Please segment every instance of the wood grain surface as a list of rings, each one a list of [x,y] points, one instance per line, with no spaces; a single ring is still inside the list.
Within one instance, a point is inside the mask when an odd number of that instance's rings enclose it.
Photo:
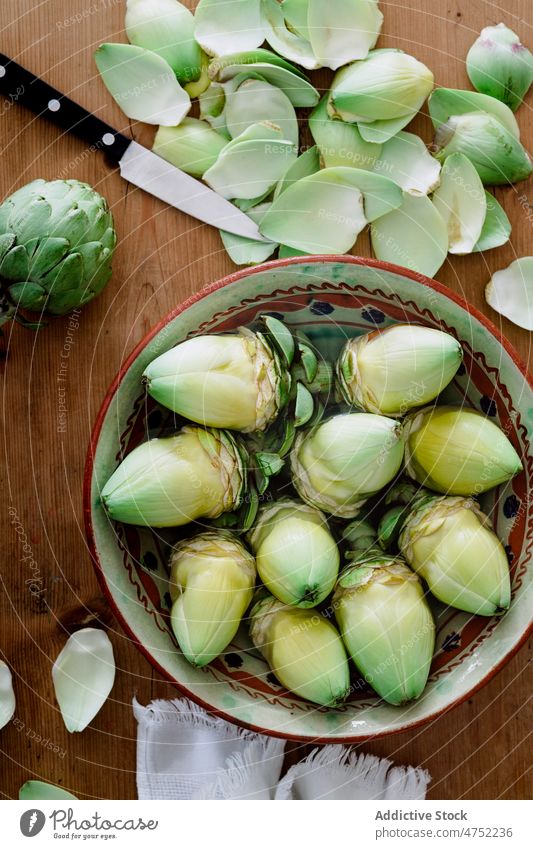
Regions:
[[[134,693],[143,704],[155,697],[172,698],[177,692],[157,675],[121,631],[109,611],[97,585],[86,546],[81,513],[82,474],[91,425],[108,385],[135,343],[178,302],[235,268],[221,247],[219,234],[124,183],[101,156],[18,107],[0,101],[0,195],[4,197],[33,178],[78,178],[95,186],[110,202],[119,236],[113,277],[105,292],[76,318],[60,318],[37,334],[12,325],[4,338],[2,409],[4,432],[1,472],[0,654],[13,669],[17,703],[15,720],[0,732],[0,794],[15,799],[20,785],[32,776],[59,784],[81,797],[135,798],[135,725],[130,704]],[[529,706],[531,646],[525,646],[489,684],[460,707],[421,729],[364,744],[363,751],[428,768],[433,776],[430,798],[459,799],[531,798],[530,760],[531,710]],[[125,0],[2,0],[2,50],[146,146],[151,144],[154,128],[129,123],[109,96],[96,72],[91,54],[102,41],[125,41],[123,26]],[[464,58],[481,27],[504,20],[533,48],[533,8],[530,0],[399,0],[380,3],[386,18],[380,46],[402,47],[432,67],[438,86],[467,87]],[[90,729],[81,734],[68,735],[54,700],[50,669],[70,630],[95,622],[109,626],[119,668],[112,694]],[[437,277],[495,320],[526,361],[530,354],[530,334],[497,317],[484,303],[483,289],[491,273],[521,255],[533,254],[533,183],[495,190],[513,222],[512,243],[485,255],[451,258]],[[525,145],[533,150],[533,95],[532,91],[518,114]],[[58,375],[62,362],[66,364],[66,428],[58,431],[60,407]],[[421,115],[414,126],[428,142],[432,134],[427,116]],[[360,238],[353,253],[370,256],[367,236]],[[316,86],[327,88],[330,77],[324,71],[314,75]]]

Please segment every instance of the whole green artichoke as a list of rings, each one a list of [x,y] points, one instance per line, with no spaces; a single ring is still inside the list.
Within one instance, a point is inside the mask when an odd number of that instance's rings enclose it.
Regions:
[[[73,179],[48,181],[37,179],[15,192],[0,205],[0,283],[2,299],[1,323],[17,316],[18,309],[23,309],[60,315],[83,305],[101,292],[111,276],[111,262],[116,240],[112,216],[104,198],[88,185]]]

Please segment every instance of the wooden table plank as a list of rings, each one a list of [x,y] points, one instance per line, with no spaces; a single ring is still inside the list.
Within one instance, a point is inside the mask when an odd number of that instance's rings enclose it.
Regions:
[[[154,696],[171,698],[176,692],[158,677],[113,621],[99,591],[88,556],[81,520],[81,477],[91,424],[107,387],[134,344],[179,301],[233,269],[215,232],[124,184],[100,155],[89,154],[77,140],[64,136],[15,105],[3,108],[0,129],[2,160],[0,193],[3,197],[32,178],[73,177],[90,182],[107,197],[115,216],[120,239],[112,280],[104,294],[81,313],[77,327],[70,330],[67,316],[36,335],[16,327],[8,328],[9,356],[3,366],[2,411],[4,438],[0,485],[4,500],[1,517],[4,558],[1,565],[0,652],[14,669],[17,698],[16,721],[1,731],[0,794],[11,799],[25,780],[33,776],[61,784],[82,797],[135,798],[135,726],[130,705],[134,692],[143,703]],[[532,647],[527,645],[491,683],[460,707],[422,729],[366,744],[362,749],[401,762],[427,765],[433,776],[431,798],[526,798],[531,795],[527,738],[532,720],[526,706],[531,682],[527,669]],[[91,55],[98,43],[123,39],[123,3],[116,0],[44,0],[4,0],[2,50],[143,143],[150,145],[154,129],[127,122],[97,76]],[[530,0],[507,0],[505,13],[485,0],[411,0],[381,3],[386,19],[381,45],[402,47],[433,68],[438,85],[467,86],[464,57],[480,28],[504,18],[533,47],[533,16]],[[50,670],[70,628],[95,621],[110,625],[119,670],[113,693],[91,728],[79,736],[67,734],[54,701]],[[451,259],[437,277],[485,312],[528,360],[531,335],[498,318],[483,302],[483,288],[491,273],[519,255],[532,253],[531,182],[495,192],[513,220],[512,244],[486,255]],[[66,364],[66,433],[58,432],[59,402],[57,375],[61,364]],[[533,144],[532,94],[517,115],[527,147]],[[414,124],[428,142],[431,136],[429,120],[422,116]],[[353,253],[369,254],[368,239],[361,237]],[[315,75],[318,86],[328,86],[328,73]],[[302,754],[294,745],[292,759]]]

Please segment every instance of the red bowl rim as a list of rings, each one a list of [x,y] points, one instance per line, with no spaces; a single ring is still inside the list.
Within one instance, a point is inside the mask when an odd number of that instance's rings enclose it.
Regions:
[[[371,734],[340,737],[315,737],[279,732],[239,720],[227,712],[213,707],[181,684],[157,662],[146,647],[139,641],[114,601],[97,552],[92,521],[91,494],[94,458],[103,423],[112,400],[126,374],[135,360],[146,346],[163,328],[191,306],[216,291],[242,279],[269,270],[304,264],[340,263],[372,268],[406,277],[443,295],[474,317],[484,326],[506,351],[523,375],[530,388],[533,389],[533,377],[517,351],[504,337],[493,322],[480,311],[451,289],[435,280],[403,267],[376,259],[347,255],[317,255],[273,260],[253,267],[238,270],[213,283],[207,285],[177,306],[154,326],[135,347],[125,361],[107,391],[93,426],[85,464],[83,484],[83,510],[85,530],[89,551],[100,587],[116,619],[126,634],[152,666],[181,693],[213,715],[251,731],[274,737],[302,743],[323,745],[334,743],[352,744],[377,739],[420,727],[434,721],[455,708],[480,690],[508,663],[533,633],[533,621],[528,627],[520,639],[509,651],[484,677],[480,682],[450,704],[415,722],[406,722],[400,727]]]

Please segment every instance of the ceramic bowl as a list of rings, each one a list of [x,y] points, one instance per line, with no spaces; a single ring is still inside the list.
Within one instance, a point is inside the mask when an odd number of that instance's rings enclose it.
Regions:
[[[133,351],[109,390],[94,426],[85,479],[85,518],[87,534],[98,578],[119,623],[154,667],[184,694],[213,712],[241,726],[290,739],[346,743],[408,729],[428,721],[470,696],[496,673],[525,640],[531,627],[533,518],[531,491],[533,475],[529,441],[533,420],[532,386],[517,354],[485,317],[442,285],[407,270],[376,261],[350,257],[314,257],[278,261],[236,273],[202,290],[167,316]],[[140,381],[144,369],[156,356],[193,335],[233,330],[268,311],[307,333],[326,357],[335,356],[345,338],[403,321],[444,329],[460,340],[464,350],[464,364],[443,400],[477,408],[503,427],[524,461],[524,473],[487,495],[482,503],[508,553],[512,576],[513,598],[511,609],[501,618],[476,617],[434,603],[437,626],[436,650],[427,687],[420,700],[401,708],[384,704],[354,673],[353,695],[340,709],[320,709],[284,690],[250,642],[244,626],[223,655],[205,669],[193,669],[182,656],[170,629],[166,562],[170,546],[177,536],[172,530],[156,531],[109,522],[98,494],[123,455],[148,437],[160,434],[169,424],[168,414],[147,396]]]

